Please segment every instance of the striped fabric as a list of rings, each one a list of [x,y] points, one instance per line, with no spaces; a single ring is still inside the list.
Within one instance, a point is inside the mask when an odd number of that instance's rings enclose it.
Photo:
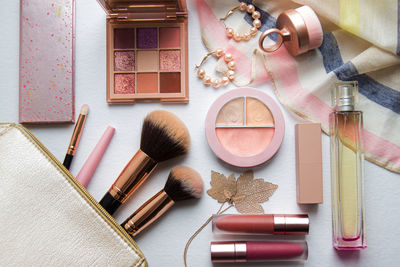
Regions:
[[[256,0],[256,8],[261,14],[262,25],[260,31],[275,27],[276,18],[283,10],[299,7],[302,3],[311,6],[318,14],[323,24],[324,38],[322,46],[318,49],[296,57],[291,56],[284,46],[273,53],[266,54],[257,49],[259,34],[248,42],[236,42],[226,38],[224,25],[219,20],[229,9],[238,4],[236,0],[196,0],[204,43],[210,51],[223,48],[233,54],[238,65],[235,84],[239,86],[247,85],[252,81],[259,83],[271,82],[281,103],[300,116],[311,121],[321,122],[326,133],[328,129],[328,116],[332,110],[330,106],[330,90],[337,81],[358,80],[360,93],[358,109],[364,111],[365,156],[369,161],[395,172],[400,172],[400,83],[399,32],[400,0],[382,0],[378,1],[366,0],[304,0],[294,2],[287,0]],[[236,11],[225,23],[236,30],[246,32],[253,21],[250,15]],[[227,67],[221,59],[217,65],[217,70],[223,72]]]

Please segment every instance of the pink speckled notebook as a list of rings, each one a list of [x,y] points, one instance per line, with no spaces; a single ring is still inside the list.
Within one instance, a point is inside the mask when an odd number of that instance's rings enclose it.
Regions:
[[[20,55],[19,122],[24,123],[53,123],[74,122],[74,51],[74,0],[20,0]]]

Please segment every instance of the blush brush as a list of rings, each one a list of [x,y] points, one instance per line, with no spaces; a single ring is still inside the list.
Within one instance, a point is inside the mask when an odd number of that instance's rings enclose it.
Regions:
[[[175,204],[175,202],[191,199],[200,198],[203,192],[203,182],[199,173],[189,167],[181,166],[177,166],[171,170],[164,188],[146,202],[126,220],[122,223],[122,227],[133,237],[137,235],[148,226],[160,217],[170,208]]]
[[[118,209],[121,204],[125,202],[142,183],[147,179],[158,163],[176,157],[186,154],[190,146],[190,135],[184,123],[172,113],[165,111],[157,110],[150,113],[145,117],[142,128],[140,148],[137,152],[124,168],[117,179],[99,203],[112,215]]]

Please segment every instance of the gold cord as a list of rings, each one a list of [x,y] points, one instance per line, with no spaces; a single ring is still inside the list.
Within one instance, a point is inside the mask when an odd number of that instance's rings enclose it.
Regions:
[[[185,267],[188,267],[187,262],[187,253],[190,245],[196,236],[211,222],[213,216],[210,216],[195,232],[189,239],[186,244],[185,246],[184,253],[183,258],[184,256],[184,263]],[[216,214],[218,215],[223,213],[229,209],[230,208],[234,206],[235,205],[231,204],[226,208],[222,210],[222,209],[225,204],[225,201],[220,207]]]

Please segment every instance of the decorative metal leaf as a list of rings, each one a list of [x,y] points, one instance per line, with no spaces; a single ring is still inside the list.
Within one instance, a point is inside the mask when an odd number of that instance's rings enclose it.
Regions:
[[[239,212],[245,214],[264,214],[264,210],[261,204],[259,204],[259,203],[247,200],[245,195],[241,195],[236,197],[244,199],[240,201],[235,201],[235,206],[238,211]]]
[[[207,192],[212,198],[216,199],[219,203],[223,203],[231,200],[236,194],[236,180],[233,174],[231,174],[227,179],[225,175],[224,175],[214,171],[211,171],[211,182],[210,180],[211,188]]]
[[[253,171],[248,171],[239,176],[237,183],[237,191],[235,196],[233,199],[234,203],[237,210],[242,213],[251,213],[255,214],[264,213],[264,211],[260,203],[268,201],[278,187],[277,185],[267,182],[260,178],[258,179],[254,179]]]

